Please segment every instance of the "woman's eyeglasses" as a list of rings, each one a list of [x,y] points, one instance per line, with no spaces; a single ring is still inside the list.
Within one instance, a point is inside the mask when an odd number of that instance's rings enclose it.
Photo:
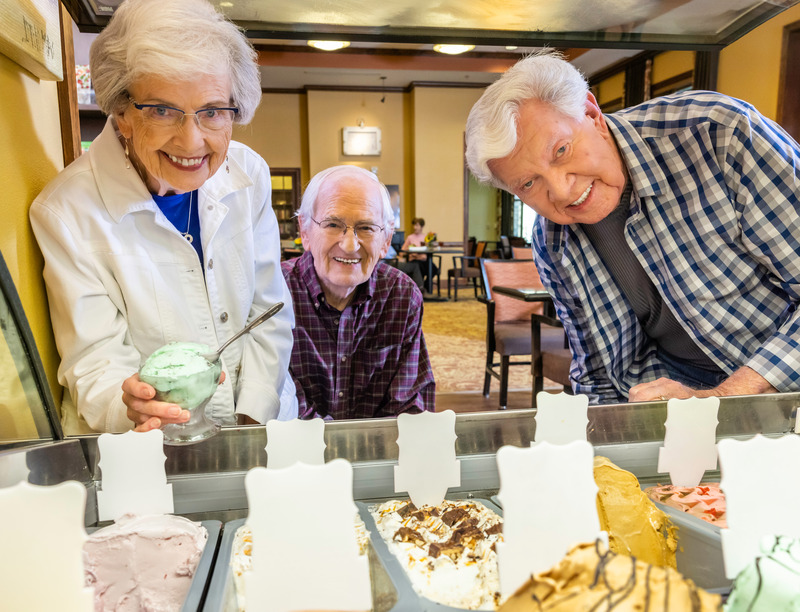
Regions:
[[[192,116],[200,128],[209,131],[216,131],[229,128],[232,124],[240,109],[234,107],[224,108],[213,107],[199,110],[194,113],[187,113],[181,109],[159,104],[139,104],[131,99],[132,105],[141,112],[144,120],[157,127],[172,128],[182,126],[185,116]]]

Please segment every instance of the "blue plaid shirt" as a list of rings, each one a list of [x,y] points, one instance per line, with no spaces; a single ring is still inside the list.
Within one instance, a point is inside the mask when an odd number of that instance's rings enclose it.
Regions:
[[[800,313],[796,312],[800,296],[800,147],[781,128],[758,113],[750,104],[715,93],[691,91],[662,97],[605,117],[626,164],[633,189],[629,215],[625,227],[626,241],[667,304],[692,338],[727,375],[746,364],[780,391],[800,391]],[[574,356],[570,373],[575,391],[589,395],[591,403],[625,402],[630,387],[668,374],[656,353],[656,344],[645,334],[632,309],[579,225],[557,225],[539,216],[533,232],[534,250],[541,279],[554,297],[558,315],[564,323]]]

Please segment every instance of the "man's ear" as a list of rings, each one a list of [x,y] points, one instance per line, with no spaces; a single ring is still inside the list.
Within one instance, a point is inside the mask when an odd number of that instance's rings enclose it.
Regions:
[[[585,113],[595,126],[601,133],[606,133],[608,130],[606,123],[605,118],[595,97],[591,92],[588,92],[585,104]]]
[[[387,235],[386,240],[381,249],[380,258],[383,259],[386,255],[388,252],[390,245],[391,247],[391,242],[393,234],[393,232]]]
[[[297,219],[298,221],[299,231],[302,245],[305,250],[309,250],[310,246],[310,237],[305,229],[306,225],[304,217],[302,215],[298,215]]]

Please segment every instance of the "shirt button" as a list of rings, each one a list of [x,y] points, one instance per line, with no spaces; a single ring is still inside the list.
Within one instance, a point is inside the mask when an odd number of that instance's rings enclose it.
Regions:
[[[338,397],[341,398],[344,396],[344,392],[341,391],[338,393]]]
[[[344,356],[342,358],[341,356],[341,361],[344,362],[346,362],[347,358],[348,357]]]
[[[208,269],[213,269],[213,259],[209,259],[208,264]]]
[[[227,312],[223,312],[220,316],[220,321],[224,323],[227,322],[228,318],[228,314]]]
[[[338,317],[334,319],[334,323],[337,325],[339,324],[340,320]]]
[[[315,302],[314,305],[315,308],[318,309],[319,309],[320,306],[318,302]]]
[[[214,208],[213,205],[208,205],[207,208],[207,210],[211,211]]]

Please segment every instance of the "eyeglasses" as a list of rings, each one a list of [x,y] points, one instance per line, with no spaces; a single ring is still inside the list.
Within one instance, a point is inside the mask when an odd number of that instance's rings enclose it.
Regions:
[[[354,225],[347,225],[342,221],[337,219],[327,218],[320,222],[311,217],[309,218],[320,227],[323,232],[332,237],[338,237],[347,233],[348,228],[353,230],[355,238],[360,241],[368,241],[373,239],[379,235],[385,228],[375,224],[361,222]]]
[[[209,131],[216,131],[229,128],[240,109],[234,107],[226,108],[219,108],[213,107],[200,110],[194,113],[187,113],[183,110],[165,105],[155,104],[139,104],[131,99],[132,106],[141,111],[144,120],[154,126],[162,128],[172,128],[182,126],[184,118],[188,116],[194,117],[197,124],[200,128]]]

